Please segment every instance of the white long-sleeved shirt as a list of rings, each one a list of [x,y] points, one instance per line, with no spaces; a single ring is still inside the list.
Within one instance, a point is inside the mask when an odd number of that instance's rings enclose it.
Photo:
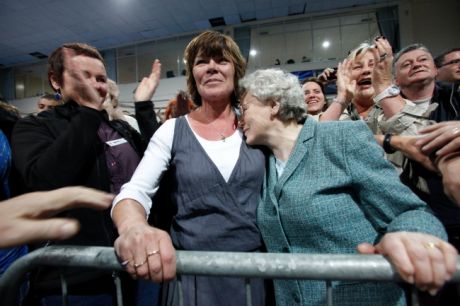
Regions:
[[[142,205],[148,217],[152,204],[151,199],[158,189],[161,178],[164,173],[169,167],[171,159],[171,155],[176,119],[170,119],[160,126],[160,127],[152,137],[142,159],[132,177],[130,181],[122,186],[120,192],[113,201],[112,210],[121,201],[125,199],[133,199]],[[216,166],[225,180],[227,182],[237,162],[243,137],[241,130],[237,129],[234,134],[223,140],[212,141],[202,138],[192,129],[194,135],[209,157]],[[187,122],[191,128],[188,117],[186,116]]]

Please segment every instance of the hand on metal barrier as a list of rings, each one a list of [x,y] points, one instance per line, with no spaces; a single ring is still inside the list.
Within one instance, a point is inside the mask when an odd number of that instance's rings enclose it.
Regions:
[[[48,219],[52,216],[69,209],[84,207],[101,210],[109,208],[114,195],[88,188],[80,187],[67,187],[51,191],[30,193],[7,200],[0,203],[0,231],[2,234],[2,239],[0,239],[0,248],[4,248],[28,243],[41,240],[59,240],[66,239],[76,234],[79,230],[79,223],[75,220],[60,218]]]
[[[169,234],[161,230],[148,225],[143,214],[142,207],[131,200],[124,200],[114,207],[113,216],[114,220],[122,220],[122,222],[115,222],[119,232],[119,236],[115,242],[114,247],[122,266],[133,278],[150,280],[156,282],[161,282],[170,280],[174,278],[176,274],[176,263],[175,250],[172,244]],[[130,215],[126,213],[127,206],[135,209],[139,209],[139,214],[134,214],[132,210]]]
[[[456,249],[448,243],[432,235],[412,232],[394,232],[384,235],[380,242],[374,246],[366,243],[358,245],[358,252],[366,254],[381,254],[388,257],[402,278],[409,283],[414,284],[422,291],[428,291],[431,295],[435,295],[438,291],[446,282],[452,278],[456,271],[457,253]]]

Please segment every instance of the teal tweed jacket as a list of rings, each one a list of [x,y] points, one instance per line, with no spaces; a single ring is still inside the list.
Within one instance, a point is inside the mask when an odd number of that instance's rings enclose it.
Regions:
[[[326,122],[319,123],[307,118],[282,175],[278,179],[273,155],[269,156],[262,194],[257,214],[258,222],[263,238],[269,252],[304,253],[316,254],[321,253],[356,253],[356,246],[361,242],[376,243],[386,232],[403,231],[412,231],[428,233],[446,239],[446,234],[441,224],[431,213],[427,206],[406,187],[401,183],[393,166],[385,160],[383,151],[375,141],[372,134],[363,121]],[[386,305],[405,305],[404,293],[396,283],[371,283],[339,281],[333,283],[333,291],[334,305]],[[275,280],[276,306],[307,305],[326,305],[326,291],[325,282],[315,281]]]

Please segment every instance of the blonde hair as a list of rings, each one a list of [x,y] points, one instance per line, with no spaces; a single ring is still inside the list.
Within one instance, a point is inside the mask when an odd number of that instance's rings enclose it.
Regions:
[[[119,99],[118,101],[119,93],[119,89],[117,85],[113,80],[109,79],[107,79],[108,89],[107,95],[105,100],[103,104],[104,109],[105,109],[109,116],[109,120],[122,120],[126,121],[123,113],[119,107]]]
[[[358,47],[350,51],[348,56],[347,59],[350,60],[354,61],[360,55],[364,54],[368,51],[373,48],[375,48],[375,45],[371,44],[367,41],[361,43]]]

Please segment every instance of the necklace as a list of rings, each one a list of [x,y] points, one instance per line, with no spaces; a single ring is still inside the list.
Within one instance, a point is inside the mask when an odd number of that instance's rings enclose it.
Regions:
[[[225,142],[226,139],[232,135],[236,128],[235,122],[234,121],[232,125],[231,128],[232,133],[230,135],[226,136],[225,137],[225,132],[228,130],[227,125],[224,129],[224,130],[219,131],[216,126],[214,121],[210,122],[210,123],[216,130],[217,134],[220,136],[220,140],[224,142]]]
[[[237,126],[236,123],[236,115],[235,118],[233,121],[231,128],[231,132],[229,135],[228,129],[228,125],[229,124],[225,123],[225,127],[222,129],[218,128],[216,124],[215,119],[208,122],[208,123],[212,128],[214,131],[214,132],[218,134],[220,138],[219,140],[223,142],[225,142],[227,138],[233,135],[234,131],[235,131]],[[196,111],[201,109],[201,107],[200,107],[195,110]],[[228,136],[225,135],[227,134]]]

